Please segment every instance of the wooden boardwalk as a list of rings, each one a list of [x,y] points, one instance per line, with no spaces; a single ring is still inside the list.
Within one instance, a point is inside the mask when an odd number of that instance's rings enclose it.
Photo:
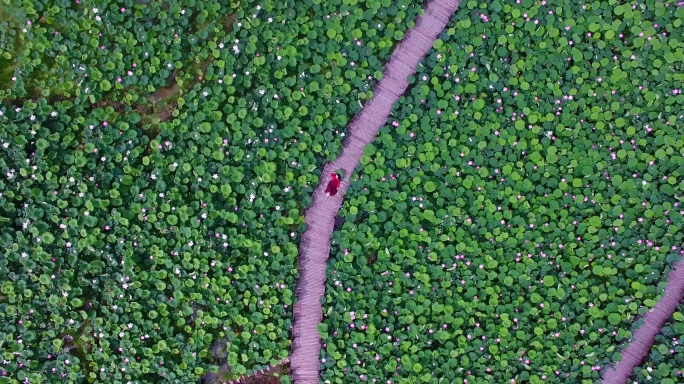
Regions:
[[[611,368],[607,369],[603,376],[602,384],[625,384],[633,372],[635,367],[641,364],[650,351],[656,337],[665,323],[673,314],[680,303],[684,295],[684,259],[678,262],[670,273],[667,279],[667,284],[664,295],[658,302],[654,308],[647,313],[644,319],[644,323],[640,326],[634,334],[628,346],[621,353],[622,359]]]
[[[317,328],[323,317],[321,301],[325,291],[326,268],[335,218],[342,203],[344,194],[366,146],[373,141],[381,127],[385,124],[394,104],[408,87],[407,77],[415,73],[415,68],[431,49],[434,42],[445,27],[460,4],[460,0],[430,0],[426,7],[424,15],[417,18],[414,28],[408,31],[393,53],[385,68],[383,79],[376,83],[373,97],[353,119],[349,126],[341,154],[335,161],[326,165],[321,174],[321,179],[313,195],[312,204],[305,213],[307,228],[302,237],[299,256],[299,275],[295,297],[291,362],[292,378],[295,384],[319,384],[319,361],[321,341]],[[326,199],[324,191],[329,180],[329,173],[342,169],[345,176],[337,195]]]

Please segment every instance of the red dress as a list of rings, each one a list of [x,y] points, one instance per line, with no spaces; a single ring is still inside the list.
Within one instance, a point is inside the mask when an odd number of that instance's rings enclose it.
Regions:
[[[326,197],[330,196],[334,196],[337,192],[340,186],[340,180],[338,176],[334,173],[331,174],[331,179],[328,184],[325,193],[326,193]]]

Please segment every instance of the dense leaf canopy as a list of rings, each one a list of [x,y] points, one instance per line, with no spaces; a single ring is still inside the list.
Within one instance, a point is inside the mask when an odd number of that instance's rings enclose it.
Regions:
[[[223,364],[223,379],[230,379],[281,360],[289,354],[296,258],[304,211],[318,178],[317,168],[340,151],[343,128],[367,97],[369,85],[419,9],[389,2],[264,2],[172,1],[42,1],[21,3],[1,14],[8,36],[15,36],[16,44],[0,54],[7,63],[1,94],[0,219],[2,224],[0,267],[0,338],[5,362],[0,380],[142,382],[197,382],[203,373]]]
[[[304,214],[324,163],[339,155],[347,123],[369,97],[387,59],[422,8],[407,0],[258,1],[136,0],[4,0],[0,10],[0,347],[0,383],[37,382],[192,383],[221,366],[221,378],[228,380],[275,363],[288,355],[298,249]],[[347,222],[335,233],[328,277],[321,357],[323,379],[333,383],[402,382],[595,382],[631,334],[633,321],[656,304],[670,266],[681,257],[684,159],[682,72],[684,7],[676,1],[616,2],[496,1],[465,1],[424,62],[374,144],[368,146],[340,213]],[[634,379],[680,382],[682,322],[681,306]]]
[[[619,347],[630,338],[633,321],[652,307],[662,293],[668,271],[681,254],[683,213],[681,200],[684,147],[682,128],[684,96],[680,93],[684,55],[680,30],[684,8],[672,2],[650,2],[646,4],[533,2],[529,0],[512,5],[501,2],[464,2],[418,72],[374,144],[367,148],[358,174],[346,195],[341,214],[347,221],[334,236],[334,248],[328,274],[324,344],[322,353],[323,379],[335,383],[366,381],[405,383],[425,382],[484,383],[564,381],[593,383],[601,377],[601,369],[619,357]],[[656,377],[682,380],[672,362]],[[681,336],[681,328],[669,327],[666,334]]]

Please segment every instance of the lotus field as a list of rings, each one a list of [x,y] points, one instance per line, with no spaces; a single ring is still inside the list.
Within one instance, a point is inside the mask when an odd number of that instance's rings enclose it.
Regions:
[[[331,178],[321,170],[341,153],[351,119],[369,100],[392,52],[423,11],[424,2],[401,0],[75,0],[1,0],[0,13],[0,383],[224,383],[289,361],[300,244],[315,187]],[[683,1],[464,0],[421,64],[374,142],[366,147],[355,174],[340,175],[348,186],[330,244],[319,358],[321,383],[592,383],[600,381],[665,291],[667,276],[684,254],[684,93]],[[633,371],[630,381],[670,384],[683,382],[684,303],[664,325],[644,362]],[[285,369],[276,369],[276,381],[292,382]]]

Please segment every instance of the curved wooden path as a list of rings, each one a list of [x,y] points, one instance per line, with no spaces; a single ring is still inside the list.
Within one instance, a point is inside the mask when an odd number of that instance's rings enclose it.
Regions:
[[[353,119],[349,126],[341,154],[335,161],[326,165],[322,172],[320,182],[313,195],[312,204],[305,213],[307,228],[302,237],[299,256],[299,278],[297,283],[292,336],[291,372],[295,384],[319,384],[319,361],[321,341],[317,328],[323,317],[321,301],[325,291],[326,269],[335,217],[342,203],[344,194],[366,146],[373,141],[381,127],[385,124],[394,104],[408,87],[407,77],[415,73],[415,69],[431,48],[434,42],[445,27],[460,4],[460,0],[431,0],[426,6],[424,15],[418,17],[413,28],[409,30],[394,51],[385,68],[383,79],[375,84],[373,97]],[[338,194],[326,200],[324,191],[329,180],[329,174],[340,169],[344,170],[344,176]]]
[[[667,280],[667,285],[663,296],[658,302],[655,307],[646,314],[644,322],[634,334],[628,346],[621,353],[623,359],[604,372],[602,384],[625,384],[633,372],[635,367],[641,364],[643,360],[650,351],[656,336],[660,331],[665,323],[673,314],[678,306],[684,295],[684,258],[675,264],[674,268],[670,273]]]

